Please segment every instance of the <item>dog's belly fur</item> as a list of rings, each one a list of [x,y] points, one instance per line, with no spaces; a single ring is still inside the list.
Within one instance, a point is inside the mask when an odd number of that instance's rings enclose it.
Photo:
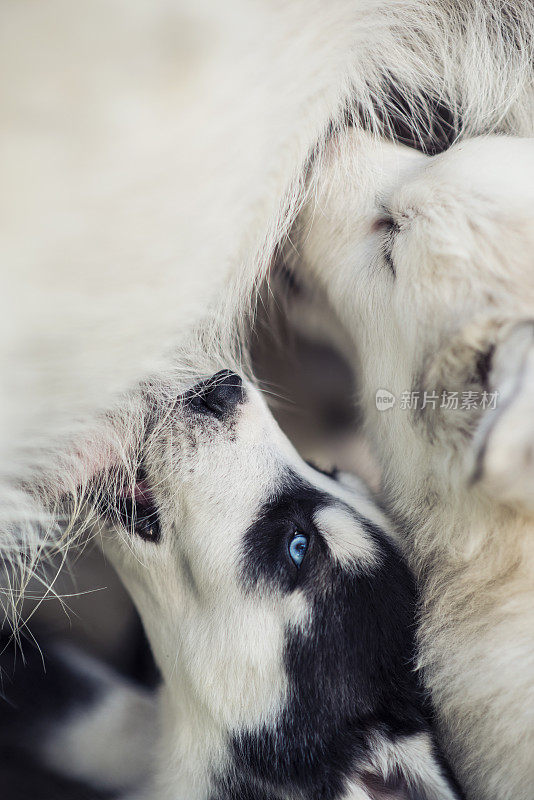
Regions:
[[[4,427],[0,445],[1,490],[4,519],[19,521],[35,515],[17,488],[21,481],[43,476],[47,498],[90,476],[94,466],[91,455],[64,460],[73,438],[88,431],[98,410],[110,408],[121,392],[162,367],[163,355],[172,343],[182,348],[178,361],[184,377],[203,370],[197,345],[190,337],[192,329],[207,316],[228,364],[232,317],[240,318],[279,238],[284,235],[300,197],[303,166],[327,136],[331,124],[357,103],[357,120],[378,123],[390,113],[384,85],[421,106],[423,120],[429,96],[439,92],[455,113],[461,106],[466,133],[498,129],[521,132],[531,131],[531,8],[518,0],[506,16],[497,0],[470,0],[459,8],[445,0],[393,4],[379,0],[254,5],[234,0],[219,11],[212,3],[145,4],[97,3],[81,9],[59,0],[45,6],[11,3],[4,11],[3,127],[1,180],[6,198],[6,220],[1,409]],[[3,531],[4,552],[13,544],[13,535]]]

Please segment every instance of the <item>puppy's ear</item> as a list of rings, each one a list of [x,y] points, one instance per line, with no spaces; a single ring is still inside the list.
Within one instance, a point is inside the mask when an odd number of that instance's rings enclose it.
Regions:
[[[508,323],[498,327],[488,359],[487,385],[492,400],[482,414],[473,440],[474,450],[473,481],[481,484],[495,497],[506,503],[521,507],[530,513],[534,513],[534,320],[515,323]]]
[[[462,800],[463,795],[435,746],[430,731],[416,734],[391,738],[377,735],[374,739],[369,758],[368,770],[361,775],[358,782],[362,792],[361,797],[371,800]],[[355,791],[354,798],[360,798],[359,794]]]

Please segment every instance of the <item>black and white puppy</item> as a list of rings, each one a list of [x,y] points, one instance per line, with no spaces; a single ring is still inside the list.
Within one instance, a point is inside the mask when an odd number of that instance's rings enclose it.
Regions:
[[[258,392],[235,374],[224,371],[199,384],[153,423],[142,452],[143,469],[136,484],[106,506],[118,522],[107,527],[103,544],[139,609],[162,677],[157,735],[151,734],[152,779],[136,797],[165,800],[293,800],[297,798],[331,800],[451,800],[459,797],[433,738],[430,716],[414,667],[415,592],[410,574],[398,552],[387,520],[359,483],[350,488],[304,463],[277,426]],[[96,732],[94,710],[86,719],[78,714],[47,748],[74,773],[81,749],[87,778],[88,727]],[[134,737],[132,723],[120,736]]]

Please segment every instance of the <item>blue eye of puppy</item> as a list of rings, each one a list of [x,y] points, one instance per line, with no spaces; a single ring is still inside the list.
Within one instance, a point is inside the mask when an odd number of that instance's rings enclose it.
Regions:
[[[299,567],[302,563],[308,548],[308,538],[306,535],[296,532],[290,542],[288,548],[290,557],[296,566]]]

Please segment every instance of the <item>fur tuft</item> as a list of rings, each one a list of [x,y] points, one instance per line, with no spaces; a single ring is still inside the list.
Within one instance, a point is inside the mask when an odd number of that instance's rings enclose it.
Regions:
[[[533,9],[530,0],[394,0],[346,0],[256,4],[235,0],[218,9],[211,3],[151,3],[94,2],[81,9],[63,0],[49,4],[8,4],[2,44],[4,86],[1,181],[7,198],[3,306],[0,466],[0,500],[3,510],[1,545],[6,560],[19,570],[19,549],[30,566],[59,535],[52,507],[65,493],[75,497],[91,482],[94,466],[106,458],[129,465],[108,423],[109,415],[129,416],[130,392],[151,375],[151,391],[159,394],[172,364],[176,393],[221,363],[241,365],[242,330],[277,246],[285,237],[304,199],[305,176],[312,160],[320,164],[332,134],[350,124],[393,135],[400,130],[413,142],[438,150],[454,138],[492,131],[524,133],[532,130]],[[446,122],[436,127],[436,108]]]

